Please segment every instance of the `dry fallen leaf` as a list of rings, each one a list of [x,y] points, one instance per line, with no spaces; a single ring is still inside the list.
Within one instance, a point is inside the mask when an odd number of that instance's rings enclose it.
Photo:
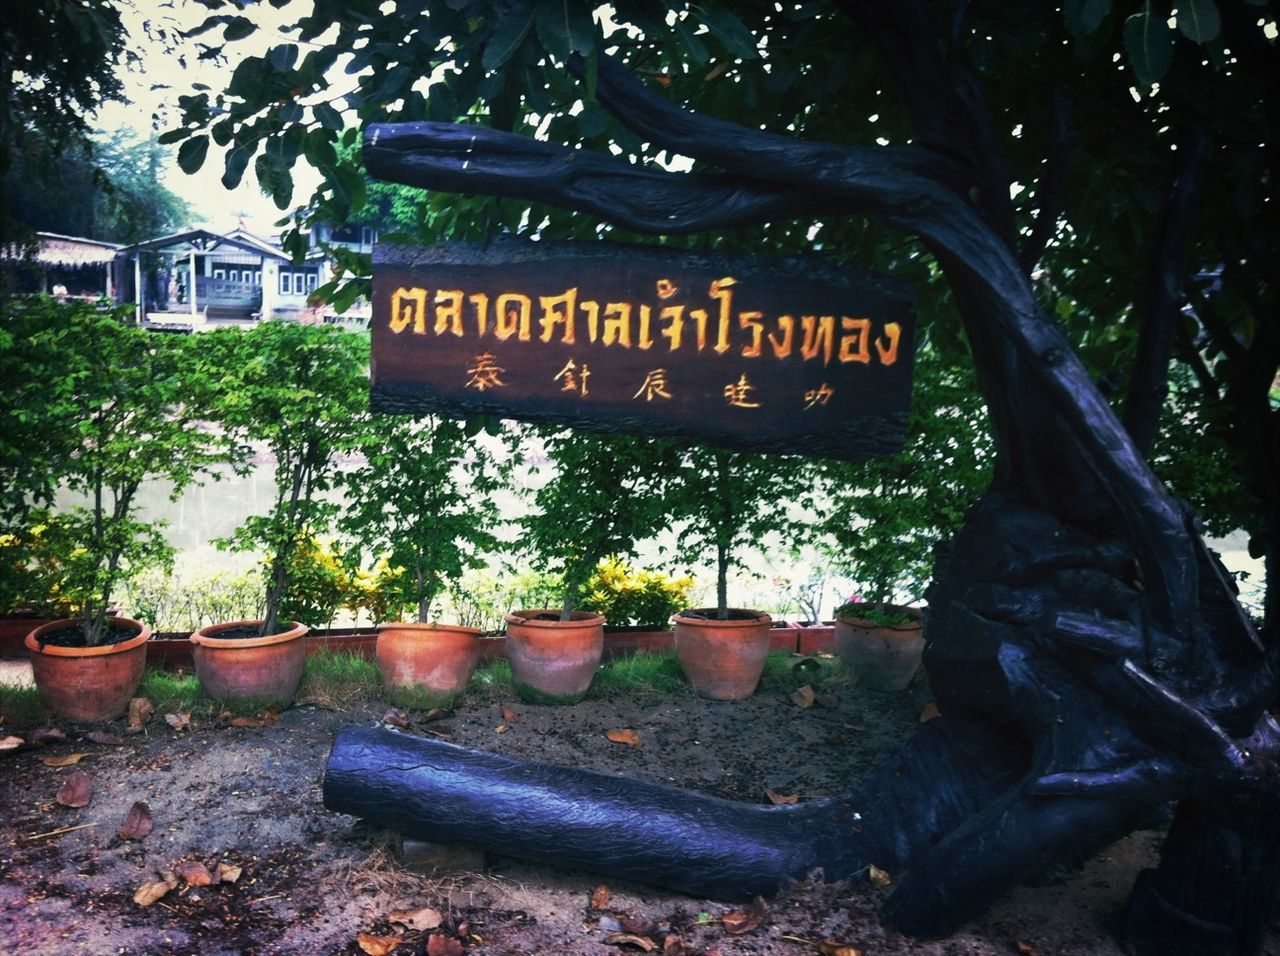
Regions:
[[[191,716],[190,712],[181,711],[177,713],[170,713],[165,715],[165,721],[176,731],[190,730]]]
[[[41,745],[51,741],[58,741],[66,739],[66,735],[61,729],[50,727],[33,729],[28,735],[29,741],[33,744]]]
[[[612,895],[611,890],[607,884],[601,884],[596,886],[591,895],[590,902],[591,907],[597,909],[601,909],[608,905]]]
[[[659,928],[657,923],[652,918],[623,916],[620,921],[620,929],[626,933],[643,936],[651,936],[657,933]]]
[[[168,881],[149,881],[138,887],[133,896],[134,901],[138,906],[146,907],[151,905],[163,897],[176,886],[176,883]]]
[[[183,861],[175,865],[174,873],[190,886],[206,886],[213,884],[213,876],[205,865],[197,861]]]
[[[391,708],[382,716],[382,722],[398,727],[405,728],[409,726],[410,719],[408,714],[402,710]]]
[[[640,736],[634,729],[628,728],[619,728],[606,731],[605,735],[609,740],[613,742],[630,746],[639,746],[641,742]]]
[[[816,694],[815,701],[818,706],[828,710],[839,710],[839,696],[832,694]]]
[[[604,938],[602,942],[607,945],[635,947],[646,952],[654,952],[657,948],[657,944],[647,937],[625,933],[614,933]]]
[[[495,734],[501,734],[506,733],[510,729],[508,725],[505,724],[501,724],[495,727]]]
[[[119,838],[126,840],[142,840],[153,831],[154,821],[153,815],[148,805],[144,802],[139,801],[134,803],[128,812],[124,821],[118,831]]]
[[[266,725],[265,720],[243,716],[233,718],[230,722],[230,726],[254,729],[260,729]]]
[[[422,931],[438,928],[444,919],[439,911],[429,907],[424,907],[417,909],[410,909],[391,911],[386,918],[391,922],[403,924],[411,930]]]
[[[86,756],[90,756],[89,753],[79,752],[56,757],[52,756],[38,758],[45,766],[54,767],[62,767],[71,766],[77,763]]]
[[[726,931],[731,934],[738,935],[753,931],[762,924],[765,914],[765,904],[762,897],[757,896],[751,906],[744,913],[727,913],[723,915],[722,922]]]
[[[280,707],[273,705],[263,709],[260,715],[265,724],[269,725],[275,722],[279,719],[281,711]]]
[[[673,934],[669,934],[664,938],[662,951],[665,956],[694,956],[694,951],[687,946],[681,939]]]
[[[805,709],[812,707],[816,699],[816,695],[814,690],[811,685],[806,684],[795,691],[791,696],[791,700],[798,708]]]
[[[146,698],[139,697],[131,699],[129,705],[127,723],[127,733],[133,734],[141,732],[150,721],[154,712],[154,705]]]
[[[57,792],[55,799],[61,805],[73,808],[81,808],[88,805],[92,798],[93,792],[93,781],[84,771],[77,768],[67,778]]]
[[[507,724],[513,724],[518,722],[518,715],[512,708],[504,706],[502,709],[503,719]]]
[[[862,951],[851,945],[834,940],[830,939],[822,941],[819,945],[819,953],[823,956],[862,956]]]
[[[767,787],[764,793],[771,804],[778,805],[783,805],[796,804],[799,799],[798,795],[785,795],[777,792]]]
[[[868,878],[873,885],[879,888],[883,888],[889,886],[892,882],[892,878],[888,872],[872,864],[868,866]]]
[[[242,873],[242,867],[233,864],[219,863],[216,868],[216,875],[219,882],[234,883],[238,881]]]
[[[940,712],[936,703],[931,702],[923,708],[919,718],[919,722],[924,722],[940,716]]]
[[[100,731],[91,731],[85,735],[85,739],[98,744],[112,746],[124,744],[123,738],[115,735]]]
[[[6,752],[15,750],[25,744],[25,739],[15,736],[7,736],[0,739],[0,752]]]
[[[463,950],[462,944],[456,939],[440,934],[434,934],[428,937],[427,946],[428,956],[462,956]]]
[[[1023,956],[1038,956],[1038,949],[1033,945],[1019,940],[1016,944],[1017,952]]]
[[[357,935],[357,944],[362,951],[370,956],[385,956],[396,948],[404,938],[400,936],[380,936],[362,932]]]

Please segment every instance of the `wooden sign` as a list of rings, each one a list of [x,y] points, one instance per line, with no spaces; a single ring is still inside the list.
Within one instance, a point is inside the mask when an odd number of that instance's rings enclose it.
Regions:
[[[814,261],[695,253],[643,246],[503,240],[484,245],[452,244],[432,247],[378,246],[373,257],[372,404],[378,411],[469,415],[479,413],[599,430],[668,436],[734,448],[854,459],[894,453],[904,440],[911,385],[913,318],[911,299],[886,280]]]

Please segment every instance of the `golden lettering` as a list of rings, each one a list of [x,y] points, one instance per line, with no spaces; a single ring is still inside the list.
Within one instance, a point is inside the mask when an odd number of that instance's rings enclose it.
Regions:
[[[821,349],[823,355],[824,366],[830,363],[834,349],[834,316],[802,316],[802,324],[804,336],[801,348],[802,357],[806,360],[815,359]]]
[[[723,277],[710,283],[709,295],[719,300],[718,334],[715,349],[717,353],[722,354],[729,350],[730,317],[732,306],[733,292],[732,288],[737,282],[733,277]]]
[[[762,352],[763,337],[764,333],[763,318],[764,313],[759,311],[745,311],[739,313],[739,324],[741,329],[750,329],[752,333],[752,340],[750,345],[744,345],[741,351],[742,357],[759,357]]]
[[[877,353],[882,365],[892,365],[896,363],[898,354],[898,349],[901,333],[901,327],[899,323],[891,322],[885,325],[885,338],[889,340],[887,346],[881,344],[881,339],[877,339],[875,343]]]
[[[465,387],[483,391],[489,388],[503,387],[507,384],[500,379],[500,375],[505,372],[505,368],[497,365],[493,353],[484,351],[473,358],[474,365],[466,371],[470,377]]]
[[[841,320],[842,330],[846,333],[841,336],[838,356],[840,363],[857,362],[865,364],[870,362],[870,348],[871,320],[864,318],[856,319],[845,316]]]
[[[591,374],[588,366],[585,362],[579,368],[571,358],[560,371],[553,378],[562,382],[561,391],[579,391],[580,395],[584,397],[589,394],[588,390],[587,381]]]
[[[539,302],[543,312],[540,322],[541,328],[540,341],[545,342],[551,341],[557,324],[563,324],[564,331],[560,341],[566,344],[575,344],[574,320],[576,312],[577,287],[572,287],[559,296],[541,296]]]
[[[626,348],[631,348],[631,330],[630,326],[632,305],[626,302],[611,302],[606,305],[604,312],[603,334],[602,345],[609,346],[616,342]]]
[[[462,324],[462,308],[464,294],[462,290],[438,290],[435,299],[435,318],[434,331],[437,336],[442,334],[447,330],[456,336],[460,337],[464,334]]]
[[[669,383],[667,377],[667,372],[665,368],[659,368],[648,372],[640,388],[633,396],[633,400],[643,396],[646,401],[651,401],[655,397],[660,397],[664,399],[671,399],[672,395],[669,391]]]
[[[808,410],[812,408],[816,405],[826,406],[835,391],[824,381],[817,389],[806,390],[804,394],[804,410]]]
[[[653,343],[650,330],[651,324],[651,307],[647,305],[641,305],[639,308],[639,332],[637,346],[640,350],[648,350],[652,347]]]
[[[477,337],[483,337],[486,333],[488,329],[488,315],[489,295],[482,293],[477,293],[468,297],[468,301],[472,303],[476,310],[477,328]]]
[[[660,299],[665,300],[673,296],[679,291],[678,286],[674,285],[670,280],[664,278],[657,281],[655,285],[657,294]]]
[[[729,405],[745,408],[757,408],[761,407],[760,403],[751,401],[751,393],[757,388],[748,379],[744,372],[737,382],[726,386],[723,391],[726,400]]]
[[[504,341],[517,333],[520,340],[527,341],[531,338],[530,326],[532,302],[529,296],[517,293],[502,293],[496,300],[496,319],[495,334],[497,338]],[[518,310],[512,307],[513,304],[518,306]]]
[[[697,350],[701,351],[705,349],[707,341],[707,323],[709,315],[707,311],[703,309],[691,309],[690,316],[696,324],[696,340]]]
[[[777,322],[783,336],[780,341],[772,332],[768,337],[775,357],[781,359],[788,357],[791,353],[794,345],[795,317],[791,315],[783,315],[778,318]]]
[[[591,300],[581,302],[581,309],[587,313],[587,323],[588,337],[589,341],[593,343],[597,341],[599,334],[600,305],[597,301]]]
[[[407,289],[399,286],[392,294],[390,302],[391,314],[389,327],[393,333],[400,334],[412,322],[415,334],[426,334],[426,310],[427,290],[420,288]]]
[[[665,307],[660,311],[659,316],[660,321],[665,320],[667,323],[660,333],[663,337],[667,337],[670,341],[669,351],[676,351],[680,346],[682,339],[684,305],[674,305]]]

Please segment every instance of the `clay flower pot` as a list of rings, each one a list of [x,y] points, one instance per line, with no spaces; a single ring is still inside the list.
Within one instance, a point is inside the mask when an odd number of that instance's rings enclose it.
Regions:
[[[729,619],[717,620],[715,608],[681,612],[674,617],[674,642],[678,660],[687,678],[699,694],[716,700],[733,700],[750,696],[758,684],[770,648],[772,620],[769,615],[755,611],[729,609]]]
[[[230,700],[287,706],[292,702],[300,682],[307,649],[307,627],[297,622],[287,622],[288,629],[281,633],[261,637],[249,636],[221,637],[222,634],[255,633],[261,621],[237,621],[201,627],[191,635],[195,672],[207,695],[217,700]]]
[[[478,628],[432,623],[391,623],[378,626],[376,657],[387,699],[399,706],[419,709],[448,708],[465,688],[476,666],[480,651],[479,636],[482,632]]]
[[[853,615],[839,616],[834,623],[837,655],[851,671],[858,686],[879,691],[901,691],[909,685],[920,664],[925,642],[922,611],[915,608],[888,606],[886,611],[907,614],[913,619],[908,623],[884,624]]]
[[[517,693],[529,703],[573,703],[582,699],[589,687],[599,666],[604,646],[604,617],[596,612],[573,611],[570,621],[559,621],[560,612],[548,609],[518,610],[506,616],[507,652]]]
[[[41,645],[44,636],[53,631],[79,627],[78,620],[60,620],[44,624],[29,632],[24,642],[30,656],[35,683],[46,705],[58,715],[72,721],[87,723],[100,722],[122,714],[137,691],[145,667],[147,643],[151,635],[151,626],[131,619],[116,617],[109,620],[109,626],[135,630],[136,634],[119,643],[82,647],[66,647],[49,644]]]

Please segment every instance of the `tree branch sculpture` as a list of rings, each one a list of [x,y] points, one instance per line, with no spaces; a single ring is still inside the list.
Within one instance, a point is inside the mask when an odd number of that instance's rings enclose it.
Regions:
[[[409,185],[526,198],[581,210],[632,229],[662,234],[717,229],[815,212],[863,216],[918,236],[936,253],[960,305],[1002,454],[996,482],[940,557],[930,592],[926,665],[941,713],[852,794],[807,806],[761,810],[595,774],[518,764],[424,741],[351,730],[338,737],[325,785],[326,806],[378,819],[430,839],[459,839],[712,895],[753,894],[820,867],[827,878],[851,877],[872,862],[900,877],[883,917],[908,933],[946,934],[1016,883],[1068,856],[1094,851],[1180,802],[1159,869],[1142,874],[1135,889],[1128,933],[1140,952],[1256,953],[1280,876],[1280,728],[1267,711],[1276,698],[1280,655],[1264,651],[1227,578],[1180,504],[1166,492],[1064,338],[1038,305],[996,198],[975,205],[967,186],[990,151],[978,96],[960,64],[940,64],[927,36],[886,29],[899,45],[892,55],[949,81],[970,122],[961,142],[939,108],[917,101],[927,143],[950,150],[857,148],[799,141],[682,110],[653,93],[607,56],[598,57],[597,99],[641,138],[724,171],[718,175],[670,173],[473,126],[422,123],[368,128],[364,156],[372,174]],[[373,768],[373,782],[361,783],[359,768]]]

